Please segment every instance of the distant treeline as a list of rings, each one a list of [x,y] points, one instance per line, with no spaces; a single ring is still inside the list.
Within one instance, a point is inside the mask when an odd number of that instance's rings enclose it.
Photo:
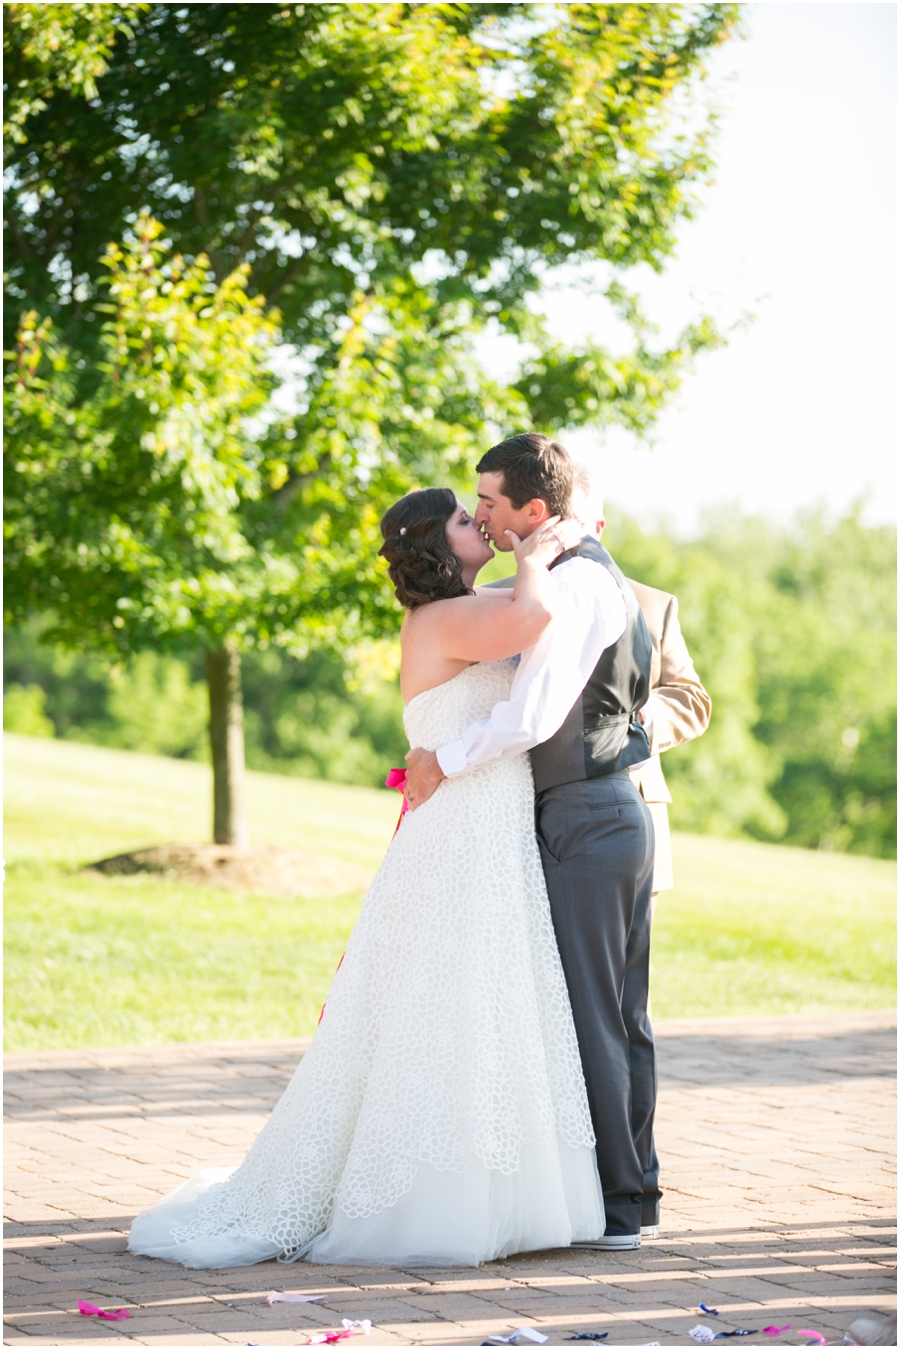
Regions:
[[[677,542],[663,533],[645,534],[631,520],[614,516],[606,540],[626,574],[678,595],[683,630],[699,673],[714,699],[709,731],[695,743],[667,752],[664,763],[675,800],[672,822],[683,830],[727,835],[741,833],[763,840],[886,857],[896,857],[896,529],[865,527],[856,510],[837,522],[810,513],[787,528],[726,514],[708,520],[703,536],[692,542]]]
[[[729,514],[709,521],[701,538],[685,542],[661,532],[646,534],[627,518],[613,513],[605,540],[628,576],[678,595],[683,631],[714,706],[711,728],[699,741],[667,753],[664,762],[674,797],[675,828],[888,857],[896,856],[895,530],[862,525],[857,512],[837,522],[810,515],[787,529]],[[274,649],[248,653],[244,662],[247,758],[250,768],[376,786],[407,751],[392,653],[376,647],[350,661],[331,651],[317,651],[300,661]],[[206,694],[199,653],[182,659],[145,653],[123,668],[111,668],[99,658],[42,647],[38,627],[8,633],[5,651],[4,725],[9,729],[190,758],[206,758]]]

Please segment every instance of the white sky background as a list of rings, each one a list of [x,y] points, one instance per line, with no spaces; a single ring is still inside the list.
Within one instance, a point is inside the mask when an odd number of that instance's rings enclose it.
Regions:
[[[714,156],[718,169],[696,220],[682,227],[677,254],[659,278],[643,267],[625,275],[625,283],[642,292],[651,317],[669,338],[701,310],[712,311],[726,329],[748,310],[758,315],[748,330],[733,332],[728,348],[701,357],[674,405],[660,418],[651,450],[620,430],[559,434],[576,456],[590,465],[606,497],[649,528],[664,520],[683,536],[695,532],[705,509],[722,505],[784,521],[801,509],[819,506],[843,515],[857,497],[868,496],[863,518],[878,524],[896,519],[895,135],[896,9],[895,4],[770,4],[745,5],[746,39],[730,41],[716,58],[712,79],[725,107]],[[612,330],[577,288],[566,288],[541,300],[557,337],[571,344],[589,332],[607,342]],[[500,371],[511,352],[499,342],[483,353]]]

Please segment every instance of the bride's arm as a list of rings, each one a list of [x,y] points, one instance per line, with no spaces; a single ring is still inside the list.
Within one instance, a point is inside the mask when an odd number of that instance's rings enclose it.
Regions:
[[[534,645],[552,620],[552,591],[547,566],[563,550],[555,519],[547,522],[526,539],[510,534],[519,569],[513,590],[491,595],[477,594],[433,603],[416,611],[407,625],[408,639],[415,632],[418,639],[437,649],[444,657],[475,662],[501,659],[518,653]]]

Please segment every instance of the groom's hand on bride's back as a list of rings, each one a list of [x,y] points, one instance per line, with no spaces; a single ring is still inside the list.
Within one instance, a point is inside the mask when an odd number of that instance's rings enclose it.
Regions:
[[[426,802],[433,794],[445,776],[435,753],[419,748],[414,748],[405,756],[407,762],[405,794],[410,810],[414,810]]]

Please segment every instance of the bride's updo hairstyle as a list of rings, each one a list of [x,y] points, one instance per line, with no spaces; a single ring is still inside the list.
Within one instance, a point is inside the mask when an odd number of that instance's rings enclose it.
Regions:
[[[380,521],[384,543],[378,554],[388,562],[388,572],[399,602],[409,611],[436,600],[459,597],[472,593],[462,582],[462,564],[449,545],[446,528],[458,504],[454,492],[448,488],[433,487],[411,492],[393,505]]]

